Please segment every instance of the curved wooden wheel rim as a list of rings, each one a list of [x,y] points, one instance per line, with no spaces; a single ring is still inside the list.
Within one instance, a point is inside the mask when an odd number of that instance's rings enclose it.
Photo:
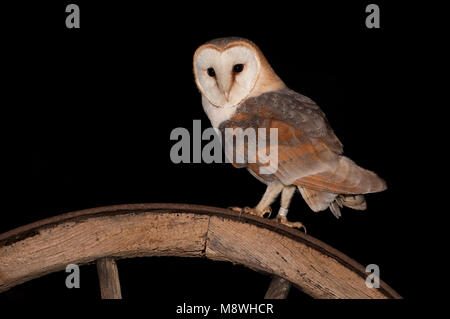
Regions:
[[[220,208],[196,205],[180,204],[156,204],[131,204],[100,207],[73,212],[49,218],[0,234],[0,292],[27,281],[65,268],[67,264],[73,263],[81,265],[92,262],[104,257],[125,258],[145,256],[205,257],[214,260],[222,260],[242,264],[254,270],[278,276],[287,280],[306,293],[315,298],[402,298],[391,288],[381,280],[379,289],[367,288],[365,284],[366,273],[364,267],[347,256],[326,244],[312,237],[269,220]]]

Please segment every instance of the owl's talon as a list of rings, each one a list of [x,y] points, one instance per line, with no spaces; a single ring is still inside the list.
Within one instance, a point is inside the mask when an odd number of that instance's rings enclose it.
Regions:
[[[287,220],[287,217],[283,216],[277,216],[277,221],[281,224],[292,228],[303,229],[306,235],[306,229],[304,225],[300,222],[291,222]]]
[[[269,218],[272,212],[271,208],[269,207],[266,208],[260,211],[255,208],[247,207],[242,207],[244,208],[238,207],[229,207],[229,209],[233,210],[233,211],[241,213],[245,213],[261,217],[263,219],[265,214],[269,214],[268,218]]]
[[[266,208],[262,210],[262,216],[260,216],[264,218],[264,215],[267,214],[269,215],[265,218],[270,218],[272,213],[272,210],[270,206],[266,207]]]

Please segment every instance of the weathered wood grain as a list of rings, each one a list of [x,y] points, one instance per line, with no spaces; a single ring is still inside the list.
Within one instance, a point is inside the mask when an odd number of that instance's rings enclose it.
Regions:
[[[286,299],[288,295],[290,290],[291,284],[288,280],[276,276],[274,277],[273,277],[266,293],[264,297],[264,299]]]
[[[134,214],[95,216],[88,219],[73,219],[36,230],[35,234],[31,233],[29,237],[0,247],[0,291],[29,280],[63,269],[70,263],[81,265],[92,262],[100,258],[110,256],[118,258],[127,258],[143,256],[163,256],[176,255],[182,257],[193,256],[202,257],[205,244],[205,238],[209,217],[205,215],[185,214],[144,213]]]
[[[383,299],[388,297],[382,291],[366,287],[365,278],[350,268],[345,267],[342,263],[305,243],[288,237],[265,228],[250,224],[226,219],[222,217],[212,216],[209,223],[208,242],[206,253],[207,257],[214,260],[230,261],[234,263],[242,264],[257,271],[273,274],[289,281],[314,298],[367,298]]]
[[[102,299],[122,299],[119,276],[118,272],[117,265],[114,259],[109,257],[105,257],[97,260],[96,262],[101,294]]]
[[[93,262],[104,257],[123,258],[150,256],[205,257],[215,260],[228,261],[241,264],[257,271],[277,276],[288,281],[306,293],[316,298],[401,298],[395,291],[382,281],[380,289],[370,289],[365,286],[365,272],[362,266],[340,252],[312,237],[269,220],[250,215],[244,215],[224,209],[204,206],[180,204],[133,204],[102,207],[60,215],[23,226],[0,235],[0,292],[24,282],[65,268],[67,264],[74,263],[80,265]]]

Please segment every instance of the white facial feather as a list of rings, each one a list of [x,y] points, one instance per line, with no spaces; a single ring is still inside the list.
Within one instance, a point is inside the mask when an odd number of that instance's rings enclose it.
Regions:
[[[211,122],[211,124],[214,128],[218,128],[221,123],[231,118],[235,112],[238,105],[230,107],[223,108],[217,107],[211,104],[206,97],[202,95],[202,102],[203,108],[204,110]]]
[[[211,48],[205,48],[198,53],[195,63],[195,70],[197,83],[202,93],[210,103],[217,107],[224,108],[236,106],[249,95],[255,84],[260,67],[260,62],[255,52],[245,46],[234,46],[221,52]],[[236,64],[241,64],[244,66],[242,71],[238,73],[232,71]],[[208,68],[214,69],[215,76],[208,75]]]

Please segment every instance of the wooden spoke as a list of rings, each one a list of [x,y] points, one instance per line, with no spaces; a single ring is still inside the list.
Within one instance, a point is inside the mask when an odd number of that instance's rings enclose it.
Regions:
[[[289,293],[291,285],[290,282],[280,277],[274,277],[271,282],[267,291],[264,297],[266,299],[286,299]]]
[[[119,277],[117,265],[114,259],[109,257],[99,259],[96,261],[99,281],[101,291],[101,295],[102,299],[122,299]]]

